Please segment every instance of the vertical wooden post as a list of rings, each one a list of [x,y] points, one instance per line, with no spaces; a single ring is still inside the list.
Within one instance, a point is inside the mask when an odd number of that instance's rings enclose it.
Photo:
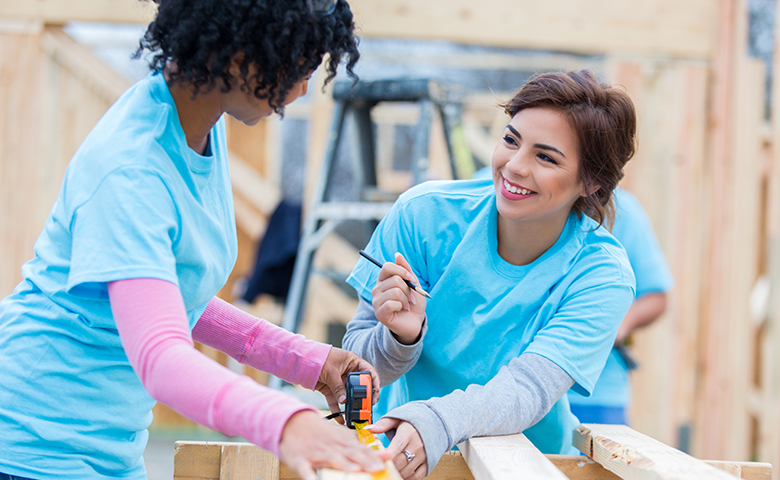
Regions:
[[[611,83],[624,87],[636,106],[638,117],[638,148],[636,157],[630,161],[622,185],[637,196],[647,211],[673,273],[675,283],[665,315],[647,328],[636,333],[634,350],[641,367],[632,373],[633,401],[631,408],[631,425],[669,444],[677,444],[680,426],[690,424],[694,415],[694,388],[697,371],[697,360],[700,277],[699,271],[703,262],[702,193],[702,173],[706,138],[705,125],[709,68],[705,62],[644,59],[607,58],[607,77]]]
[[[718,459],[742,460],[747,458],[749,427],[747,397],[750,385],[749,363],[751,343],[748,296],[757,273],[758,217],[758,197],[760,193],[760,176],[758,164],[758,132],[762,109],[754,97],[746,98],[741,92],[751,88],[761,90],[754,78],[761,74],[747,62],[747,4],[745,0],[721,0],[717,53],[714,59],[708,146],[705,176],[708,211],[707,254],[701,273],[704,279],[702,303],[700,364],[702,369],[697,391],[697,414],[694,433],[694,452],[697,456]]]
[[[21,279],[20,266],[33,256],[32,245],[43,222],[37,215],[37,187],[38,161],[41,142],[36,136],[37,128],[41,121],[41,76],[42,54],[40,46],[43,28],[42,24],[34,22],[17,22],[0,26],[0,71],[5,72],[0,87],[0,103],[2,107],[0,114],[0,265],[5,266],[0,272],[0,298],[9,294]]]
[[[758,443],[758,456],[760,460],[775,464],[774,480],[780,480],[780,430],[778,426],[780,422],[780,76],[775,73],[772,78],[771,117],[772,141],[773,148],[771,165],[769,173],[769,186],[767,220],[768,273],[770,280],[770,290],[767,320],[764,327],[761,349],[761,402]],[[780,35],[775,35],[773,64],[776,72],[780,61]],[[780,8],[776,8],[775,26],[780,25]]]

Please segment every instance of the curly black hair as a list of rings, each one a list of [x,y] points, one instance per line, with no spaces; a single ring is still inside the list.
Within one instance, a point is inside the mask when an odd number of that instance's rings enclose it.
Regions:
[[[175,62],[176,68],[170,70],[169,81],[191,83],[196,94],[202,89],[207,91],[215,87],[219,78],[224,92],[229,91],[233,76],[229,71],[232,59],[238,54],[244,55],[240,70],[240,89],[248,89],[252,85],[254,95],[260,99],[268,99],[269,104],[277,113],[281,113],[284,100],[294,84],[306,77],[321,64],[324,55],[328,54],[326,83],[333,79],[341,59],[346,58],[346,71],[353,80],[358,80],[353,69],[359,58],[358,45],[352,13],[346,0],[338,0],[332,12],[324,14],[313,11],[310,0],[153,0],[158,6],[156,18],[148,27],[135,54],[136,59],[147,49],[153,54],[149,62],[150,69],[160,70],[170,62]]]

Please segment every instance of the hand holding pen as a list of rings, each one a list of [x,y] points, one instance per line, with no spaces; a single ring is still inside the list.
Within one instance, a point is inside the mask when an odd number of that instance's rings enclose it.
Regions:
[[[389,329],[396,337],[400,343],[409,345],[418,342],[425,318],[426,297],[431,297],[419,287],[419,281],[412,271],[411,267],[400,253],[395,254],[395,263],[391,262],[381,263],[362,250],[360,254],[376,265],[381,267],[376,284],[372,291],[372,303],[377,319]]]

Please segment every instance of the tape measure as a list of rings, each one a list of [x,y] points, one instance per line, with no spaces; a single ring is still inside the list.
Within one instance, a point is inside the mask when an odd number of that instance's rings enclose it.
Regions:
[[[324,418],[331,419],[344,414],[346,426],[356,430],[356,423],[364,425],[372,423],[373,395],[373,388],[372,377],[369,372],[352,372],[348,374],[345,385],[346,389],[346,393],[345,410],[330,415]]]
[[[366,372],[354,372],[348,374],[346,385],[345,422],[349,428],[356,428],[354,422],[365,422],[372,423],[373,393],[372,377],[370,373]]]

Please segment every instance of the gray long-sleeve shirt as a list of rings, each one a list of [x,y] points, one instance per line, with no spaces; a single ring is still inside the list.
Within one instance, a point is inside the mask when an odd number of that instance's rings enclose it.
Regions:
[[[423,401],[410,402],[389,412],[386,416],[406,421],[414,426],[422,438],[427,459],[428,473],[432,471],[442,455],[455,445],[471,437],[520,433],[540,420],[560,397],[574,384],[574,380],[555,363],[539,355],[528,353],[515,358],[484,385],[471,385],[464,390],[457,390],[445,396]],[[356,314],[348,326],[342,346],[366,359],[376,368],[383,386],[391,383],[411,369],[420,357],[428,323],[423,324],[420,340],[411,345],[402,345],[389,330],[377,320],[372,306],[361,297]]]

